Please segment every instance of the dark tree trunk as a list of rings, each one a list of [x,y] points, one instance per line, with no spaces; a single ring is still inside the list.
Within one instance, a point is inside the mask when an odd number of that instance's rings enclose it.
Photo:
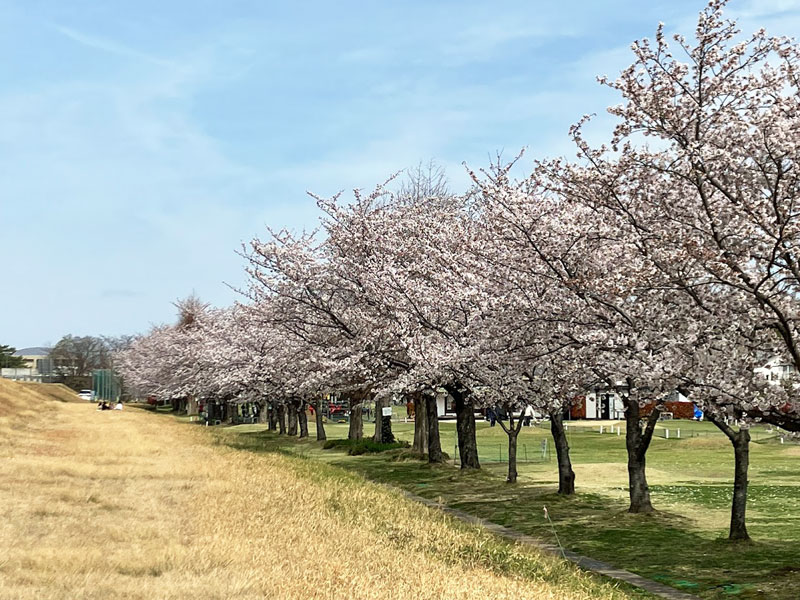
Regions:
[[[224,401],[222,405],[222,422],[227,423],[232,422],[232,412],[233,414],[232,408],[229,402]]]
[[[516,483],[518,475],[517,470],[517,433],[513,429],[513,424],[512,427],[511,432],[508,436],[508,466],[507,483]]]
[[[262,400],[262,401],[258,403],[258,422],[262,424],[269,423],[269,415],[268,406],[269,406],[268,402]]]
[[[734,448],[735,466],[735,474],[729,533],[729,541],[745,541],[750,539],[746,526],[746,511],[748,487],[749,452],[750,434],[748,429],[741,428],[737,431],[712,414],[706,413],[707,419],[716,425],[730,440]]]
[[[626,448],[628,456],[628,465],[630,505],[628,513],[648,513],[653,512],[646,476],[646,453],[652,439],[653,432],[661,410],[660,406],[655,406],[649,416],[644,431],[640,423],[640,408],[636,398],[625,397],[626,435]]]
[[[480,469],[476,438],[476,427],[474,415],[474,406],[466,391],[457,385],[449,385],[444,387],[455,399],[457,422],[457,434],[461,469]]]
[[[321,412],[322,402],[323,401],[319,400],[312,405],[314,411],[316,431],[316,437],[317,441],[323,441],[327,439],[324,427],[322,411]]]
[[[524,420],[521,415],[515,425],[512,406],[505,404],[505,409],[509,419],[509,424],[507,427],[502,419],[497,421],[508,436],[508,468],[507,483],[515,483],[518,477],[517,468],[517,447],[518,435]]]
[[[628,465],[630,504],[628,513],[648,513],[654,511],[650,500],[649,487],[646,478],[646,462],[644,457],[629,456],[628,461]]]
[[[277,404],[277,419],[279,427],[279,434],[283,435],[287,433],[286,420],[286,405],[283,401]]]
[[[381,416],[382,428],[381,435],[381,439],[382,443],[390,444],[395,442],[396,440],[392,430],[392,425],[391,416]]]
[[[308,424],[307,414],[306,409],[306,403],[301,401],[297,406],[297,412],[300,432],[299,437],[301,438],[305,438],[309,437]]]
[[[424,405],[426,410],[427,430],[427,440],[428,462],[437,464],[444,463],[444,456],[442,451],[439,430],[438,410],[435,396],[428,396],[424,398]]]
[[[373,441],[380,443],[382,440],[382,424],[381,411],[383,404],[383,400],[375,400],[374,403],[375,418],[374,425],[375,427],[373,437]]]
[[[268,414],[268,431],[276,431],[278,424],[278,412],[276,404],[273,402],[269,402],[266,407],[266,410]]]
[[[423,454],[428,451],[428,424],[427,405],[429,398],[421,392],[415,392],[412,397],[414,408],[414,440],[412,448],[416,452]]]
[[[363,438],[363,425],[361,397],[358,395],[354,394],[350,396],[349,404],[350,406],[348,440],[359,440]]]
[[[549,411],[551,426],[551,430],[557,455],[559,478],[559,483],[558,494],[565,495],[573,495],[575,492],[575,474],[572,468],[567,437],[563,422],[563,414],[560,410]]]
[[[750,437],[749,430],[741,429],[736,435],[736,441],[733,441],[735,458],[735,476],[729,536],[729,540],[750,540],[746,525],[746,511],[748,488],[749,448]]]
[[[287,432],[289,436],[296,436],[298,432],[298,418],[297,420],[298,413],[296,401],[292,400],[287,404],[288,422]]]
[[[393,443],[395,439],[392,431],[391,416],[382,416],[383,408],[391,407],[391,399],[385,396],[384,398],[375,402],[375,409],[376,413],[375,420],[375,430],[374,441],[381,443]]]

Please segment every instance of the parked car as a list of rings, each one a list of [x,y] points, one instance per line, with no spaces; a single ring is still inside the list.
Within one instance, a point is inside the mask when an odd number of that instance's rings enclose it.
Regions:
[[[93,401],[94,399],[94,392],[91,390],[81,390],[78,394],[78,396],[82,399],[89,401]]]

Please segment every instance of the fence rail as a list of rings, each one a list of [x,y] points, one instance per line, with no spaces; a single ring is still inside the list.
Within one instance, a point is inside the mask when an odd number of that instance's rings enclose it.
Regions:
[[[658,427],[654,432],[654,437],[676,440],[694,438],[706,438],[727,439],[723,432],[716,430],[696,430],[692,428],[681,428],[677,421],[675,427]],[[613,425],[575,426],[571,427],[565,423],[568,437],[574,433],[595,433],[603,435],[609,435],[624,436],[627,427],[620,425]],[[752,441],[759,441],[774,438],[783,439],[781,443],[794,441],[791,435],[777,429],[772,430],[753,427],[750,431]]]
[[[548,439],[544,439],[539,443],[535,444],[523,443],[518,443],[517,450],[517,463],[546,463],[551,461],[551,457],[550,444]],[[478,447],[479,460],[484,463],[508,463],[508,445],[501,443],[494,444],[480,443]],[[454,466],[460,464],[460,458],[458,444],[456,443],[453,448],[453,454],[452,458]]]

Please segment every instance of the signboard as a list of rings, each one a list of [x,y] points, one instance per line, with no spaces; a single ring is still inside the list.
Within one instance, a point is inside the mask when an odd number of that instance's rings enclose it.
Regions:
[[[390,407],[383,407],[382,410],[382,416],[385,417],[391,417],[392,415],[392,408]]]

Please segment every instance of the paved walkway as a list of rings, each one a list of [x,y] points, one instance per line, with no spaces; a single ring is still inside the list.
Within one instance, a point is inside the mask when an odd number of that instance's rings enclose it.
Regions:
[[[671,587],[638,575],[626,570],[617,568],[607,563],[569,551],[564,551],[563,556],[585,570],[597,573],[610,578],[622,581],[668,600],[698,600],[697,596],[683,592]],[[543,542],[533,537],[453,508],[442,505],[432,500],[421,497],[401,489],[395,488],[406,497],[429,507],[438,509],[462,521],[481,526],[503,538],[531,546],[544,552],[558,556],[562,556],[562,550],[558,547]]]

